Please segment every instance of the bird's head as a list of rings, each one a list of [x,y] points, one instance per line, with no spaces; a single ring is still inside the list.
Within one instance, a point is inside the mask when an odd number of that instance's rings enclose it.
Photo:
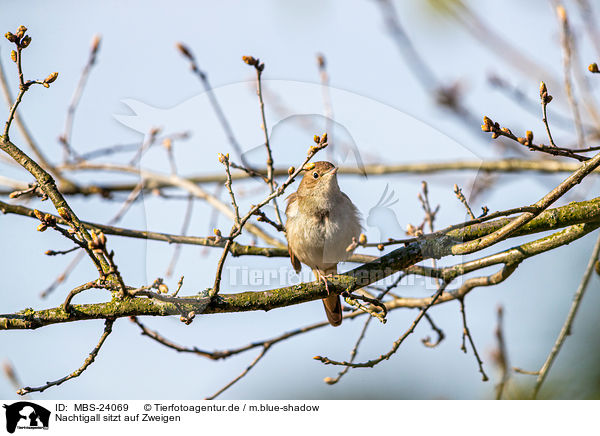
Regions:
[[[341,192],[337,180],[337,168],[329,162],[325,161],[320,161],[318,162],[310,163],[306,165],[304,170],[305,172],[298,189],[298,194],[302,196],[327,197],[337,194]]]

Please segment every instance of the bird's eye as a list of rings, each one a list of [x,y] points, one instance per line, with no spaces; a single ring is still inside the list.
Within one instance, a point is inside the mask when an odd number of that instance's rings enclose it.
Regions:
[[[316,179],[319,177],[319,174],[316,172],[313,173],[313,178]]]

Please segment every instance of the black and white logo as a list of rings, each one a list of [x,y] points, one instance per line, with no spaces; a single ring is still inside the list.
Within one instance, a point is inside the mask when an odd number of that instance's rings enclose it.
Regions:
[[[22,401],[8,405],[4,404],[6,419],[6,428],[9,433],[14,433],[16,429],[48,429],[51,412],[43,407],[31,402]]]

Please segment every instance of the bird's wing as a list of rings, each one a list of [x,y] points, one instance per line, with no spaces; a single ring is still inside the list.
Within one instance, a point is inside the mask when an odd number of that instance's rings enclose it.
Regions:
[[[287,202],[287,204],[285,212],[288,219],[292,216],[296,215],[297,211],[297,206],[296,202],[298,198],[298,197],[297,193],[292,193],[286,198]]]
[[[288,221],[294,216],[295,216],[298,210],[296,202],[297,202],[297,194],[292,192],[287,198],[286,216]],[[296,273],[300,273],[301,269],[301,264],[288,243],[288,251],[290,258],[292,264]]]
[[[294,254],[292,250],[288,244],[288,251],[292,265],[293,266],[296,273],[299,274],[301,270],[301,264],[297,257]]]

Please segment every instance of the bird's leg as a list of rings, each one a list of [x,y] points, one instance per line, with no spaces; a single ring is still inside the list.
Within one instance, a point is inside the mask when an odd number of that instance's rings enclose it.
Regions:
[[[328,282],[326,276],[320,270],[316,269],[314,271],[319,281],[323,281],[324,282],[327,293],[328,296],[330,293],[328,286]],[[332,274],[331,274],[328,276],[332,276]]]

